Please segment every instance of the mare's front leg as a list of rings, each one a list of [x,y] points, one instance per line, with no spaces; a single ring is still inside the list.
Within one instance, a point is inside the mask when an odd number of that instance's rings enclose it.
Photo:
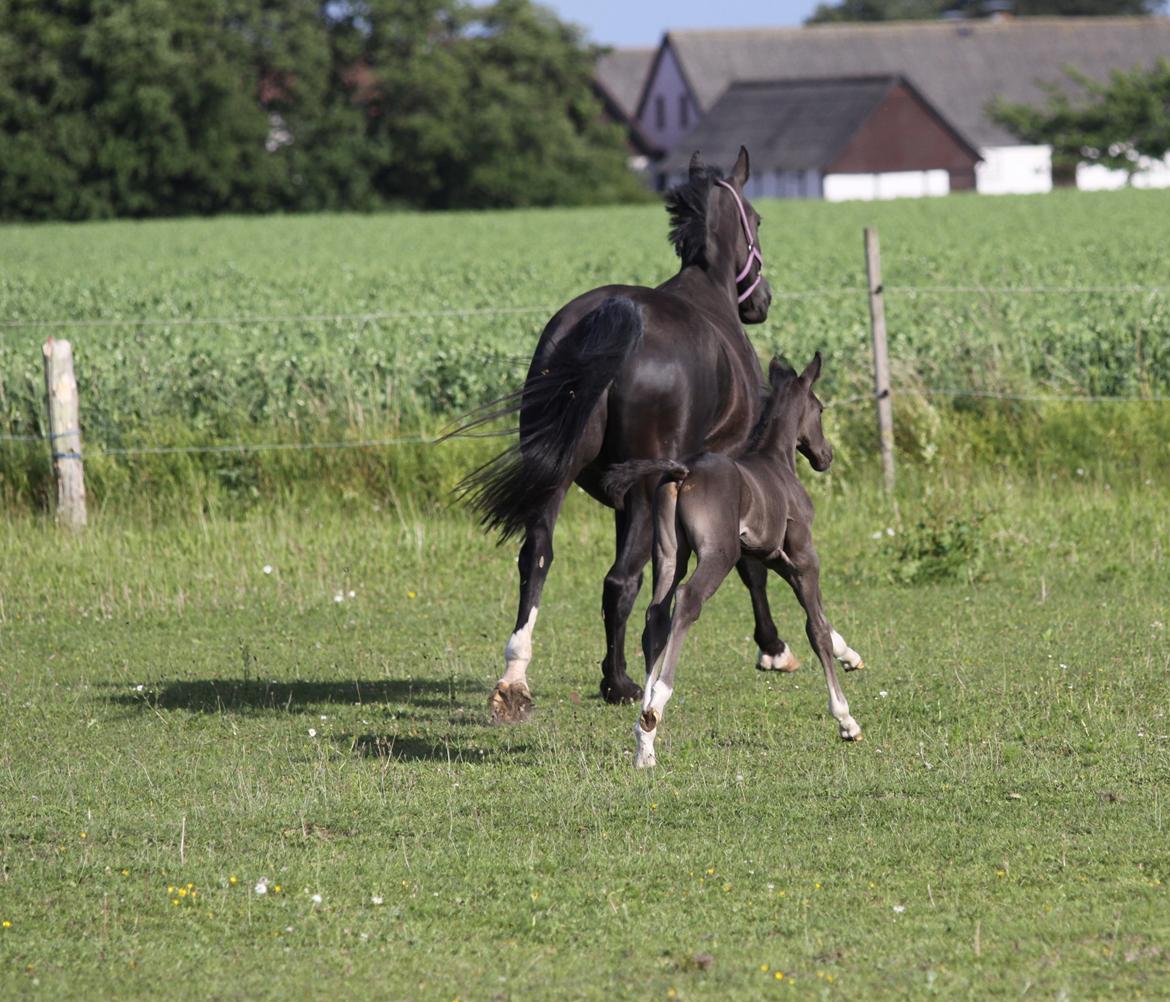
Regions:
[[[792,587],[807,616],[806,629],[809,641],[822,664],[829,693],[829,711],[837,722],[841,740],[858,741],[862,738],[861,728],[850,714],[849,706],[839,683],[833,662],[839,640],[843,661],[846,651],[856,659],[855,667],[861,667],[861,660],[831,628],[823,612],[823,602],[819,585],[819,559],[807,528],[796,522],[790,522],[785,544],[784,558],[774,566]]]
[[[650,501],[653,484],[652,480],[635,485],[628,493],[623,510],[615,512],[616,542],[616,557],[604,581],[602,607],[606,636],[606,654],[602,663],[601,696],[610,704],[633,702],[641,698],[643,691],[627,674],[625,648],[627,623],[643,580],[643,570],[650,557],[653,532]]]
[[[505,672],[496,685],[487,702],[492,723],[513,723],[527,720],[531,716],[533,704],[527,681],[527,668],[532,656],[532,637],[539,609],[540,596],[553,559],[552,536],[565,493],[561,488],[546,507],[528,524],[518,560],[520,587],[518,614],[514,629],[505,647]]]
[[[740,578],[749,591],[755,624],[754,638],[758,648],[757,668],[764,671],[795,672],[801,665],[789,646],[780,638],[772,617],[766,591],[767,569],[760,559],[744,556],[735,565]]]

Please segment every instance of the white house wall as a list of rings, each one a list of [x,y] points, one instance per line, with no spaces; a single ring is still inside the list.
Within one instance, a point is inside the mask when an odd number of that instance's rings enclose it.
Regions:
[[[1115,190],[1125,187],[1128,179],[1125,171],[1111,170],[1099,164],[1079,164],[1076,173],[1076,184],[1080,190]],[[1159,161],[1143,160],[1143,169],[1134,173],[1130,182],[1135,188],[1161,188],[1170,187],[1170,156]]]
[[[662,150],[671,149],[694,128],[700,117],[700,112],[689,92],[672,49],[666,45],[662,50],[639,117],[639,124],[646,135]],[[665,125],[659,126],[657,109],[660,98],[663,102]],[[683,124],[681,106],[685,100],[687,107],[687,121]],[[726,169],[732,165],[720,165]]]
[[[929,197],[946,195],[950,192],[949,173],[944,170],[897,172],[862,174],[832,174],[824,176],[823,197],[828,201],[867,200],[882,200],[907,197]]]
[[[983,160],[976,164],[976,190],[983,194],[1025,194],[1046,192],[1052,190],[1051,163],[1051,148],[1046,145],[987,147],[980,151]]]

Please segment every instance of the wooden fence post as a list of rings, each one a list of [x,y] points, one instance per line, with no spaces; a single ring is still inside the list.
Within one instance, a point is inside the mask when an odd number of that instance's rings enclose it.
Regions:
[[[74,374],[71,343],[66,340],[55,340],[51,335],[43,347],[48,405],[50,445],[57,488],[57,522],[75,531],[83,528],[87,522],[77,386]]]
[[[868,295],[874,358],[874,388],[884,485],[887,493],[892,493],[895,487],[894,442],[883,291],[881,275],[880,248],[877,230],[865,227],[864,234],[868,289]]]

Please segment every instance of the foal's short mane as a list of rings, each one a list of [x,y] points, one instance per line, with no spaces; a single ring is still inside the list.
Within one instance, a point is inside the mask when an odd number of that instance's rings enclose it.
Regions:
[[[684,267],[694,264],[706,264],[707,232],[707,212],[710,193],[714,184],[723,178],[723,173],[712,165],[693,172],[688,180],[670,189],[664,198],[671,225],[669,237]]]
[[[798,377],[796,372],[788,365],[773,361],[769,371],[770,391],[757,421],[743,447],[743,453],[752,452],[758,447],[773,421],[781,410],[781,406],[789,396],[788,391],[792,384]]]

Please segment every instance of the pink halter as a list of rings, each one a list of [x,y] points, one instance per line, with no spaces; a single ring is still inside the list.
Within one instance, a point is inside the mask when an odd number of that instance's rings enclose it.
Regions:
[[[732,185],[723,180],[718,180],[717,184],[726,188],[733,196],[737,204],[748,245],[748,254],[745,264],[735,280],[737,288],[749,275],[754,261],[758,262],[759,266],[755,279],[747,289],[737,297],[737,303],[743,303],[754,291],[762,280],[763,259],[751,229],[748,217],[741,198]]]

